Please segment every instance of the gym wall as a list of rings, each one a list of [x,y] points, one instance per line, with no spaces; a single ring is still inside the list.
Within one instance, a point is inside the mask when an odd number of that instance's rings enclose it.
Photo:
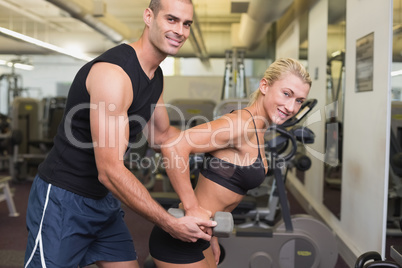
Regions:
[[[390,76],[392,59],[392,30],[393,22],[392,0],[381,1],[371,0],[362,1],[356,0],[347,0],[347,5],[346,62],[345,120],[344,125],[344,166],[343,175],[345,179],[342,188],[342,202],[341,227],[346,230],[346,234],[356,245],[360,254],[369,250],[379,251],[384,257],[385,251],[385,243],[389,163],[391,88]],[[374,34],[373,69],[373,90],[366,92],[356,92],[356,41],[372,33]]]

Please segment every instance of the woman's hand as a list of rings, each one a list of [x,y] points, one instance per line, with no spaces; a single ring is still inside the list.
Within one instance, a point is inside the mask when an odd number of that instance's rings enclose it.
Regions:
[[[214,237],[211,238],[210,242],[212,250],[216,264],[217,266],[219,263],[220,255],[221,253],[219,244],[218,239],[218,238],[214,236]]]

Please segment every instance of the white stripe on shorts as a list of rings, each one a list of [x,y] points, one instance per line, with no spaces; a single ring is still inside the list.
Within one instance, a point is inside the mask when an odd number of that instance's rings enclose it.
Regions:
[[[35,245],[32,252],[30,257],[27,262],[25,266],[25,268],[27,268],[33,257],[39,243],[39,246],[41,260],[42,268],[46,268],[46,264],[45,264],[43,248],[41,232],[46,209],[48,203],[51,186],[51,184],[49,184],[46,196],[45,204],[44,205],[42,217],[37,236],[35,240]]]

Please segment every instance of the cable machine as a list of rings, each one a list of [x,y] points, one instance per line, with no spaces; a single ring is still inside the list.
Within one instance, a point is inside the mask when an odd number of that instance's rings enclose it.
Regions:
[[[5,80],[8,86],[6,89],[6,92],[2,93],[2,95],[4,94],[6,98],[6,102],[5,103],[7,108],[4,112],[9,115],[10,113],[11,105],[10,105],[15,98],[22,95],[23,90],[22,83],[22,76],[18,74],[15,73],[15,68],[13,64],[11,69],[12,69],[11,73],[7,74],[4,74],[0,75],[0,81]]]
[[[243,99],[248,96],[247,92],[245,75],[245,71],[244,58],[245,50],[235,48],[231,50],[226,50],[225,55],[225,66],[223,87],[222,91],[221,100],[232,99]]]

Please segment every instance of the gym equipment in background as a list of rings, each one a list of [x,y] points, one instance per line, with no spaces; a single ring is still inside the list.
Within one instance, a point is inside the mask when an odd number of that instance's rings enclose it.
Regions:
[[[21,95],[24,90],[22,86],[22,76],[18,74],[15,73],[15,69],[13,68],[12,67],[12,72],[8,74],[4,74],[0,75],[0,82],[4,80],[7,84],[7,88],[5,88],[5,92],[3,91],[1,87],[0,86],[0,91],[2,98],[1,104],[6,106],[7,107],[1,109],[4,114],[10,114],[10,111],[12,107],[12,103],[15,98]]]
[[[34,98],[20,97],[19,96],[14,98],[11,104],[10,116],[10,132],[8,142],[10,160],[9,171],[12,178],[16,180],[24,180],[28,178],[33,178],[37,171],[37,166],[42,162],[53,145],[53,139],[56,134],[58,126],[62,118],[64,112],[66,99],[65,97],[57,97],[39,100]]]
[[[401,268],[402,262],[397,263],[393,261],[387,260],[382,260],[381,256],[378,252],[372,251],[362,254],[357,260],[354,268]],[[399,256],[402,256],[402,255],[399,254]]]
[[[326,155],[324,170],[325,168],[325,183],[330,187],[340,189],[341,187],[342,159],[343,128],[343,111],[344,107],[343,102],[344,89],[345,55],[345,51],[335,51],[331,56],[327,63],[327,104],[326,108],[328,111],[326,125],[325,147]],[[332,69],[336,64],[340,65],[339,70],[339,75],[337,81],[334,81],[333,77],[334,77]]]
[[[225,51],[225,67],[224,74],[223,87],[221,96],[221,100],[229,99],[238,98],[238,99],[247,98],[248,94],[246,84],[245,69],[244,58],[245,50],[241,49],[233,48],[235,49]]]
[[[11,128],[13,133],[17,133],[21,137],[18,143],[13,144],[12,163],[10,166],[10,173],[13,179],[20,180],[24,180],[35,175],[37,166],[42,162],[46,155],[41,149],[41,141],[47,143],[43,139],[43,109],[41,101],[33,98],[15,97],[11,105],[11,111],[10,115],[11,121]]]
[[[249,94],[246,85],[245,69],[244,58],[245,51],[241,49],[235,49],[231,50],[225,50],[225,66],[223,84],[222,92],[221,97],[221,101],[217,105],[213,111],[213,119],[216,119],[223,115],[228,113],[234,110],[238,110],[243,108],[247,106],[249,102],[248,98]]]
[[[56,134],[59,124],[61,121],[64,114],[66,104],[67,100],[67,97],[62,96],[58,97],[51,97],[42,99],[44,109],[43,114],[43,138],[45,139],[52,140]]]
[[[9,181],[11,181],[11,176],[0,176],[0,202],[4,200],[6,201],[8,208],[10,217],[15,217],[19,216],[19,213],[17,212],[13,198],[13,194],[12,193],[9,185]]]
[[[390,148],[390,158],[389,179],[388,202],[387,225],[387,235],[398,236],[402,236],[402,233],[399,229],[399,220],[402,216],[402,101],[393,101],[391,105],[391,113]]]
[[[213,112],[216,105],[212,100],[202,99],[175,99],[168,103],[166,107],[171,125],[183,130],[209,121],[213,120]]]
[[[354,268],[402,268],[402,245],[392,245],[390,251],[390,256],[395,261],[389,260],[382,260],[381,256],[378,252],[374,251],[370,251],[362,254],[356,261]],[[399,225],[400,232],[402,230],[402,218],[400,218]]]

